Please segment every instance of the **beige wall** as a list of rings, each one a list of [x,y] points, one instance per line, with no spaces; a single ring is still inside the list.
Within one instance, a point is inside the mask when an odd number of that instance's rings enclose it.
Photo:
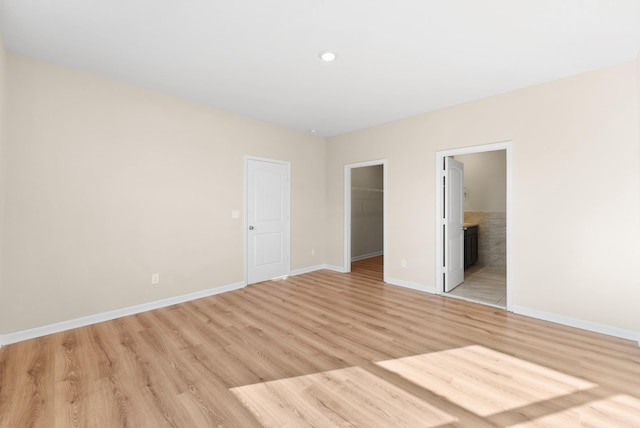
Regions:
[[[388,278],[427,288],[435,286],[436,265],[435,242],[435,151],[506,141],[513,141],[512,267],[514,307],[601,324],[640,333],[640,319],[637,315],[637,303],[640,299],[640,274],[638,270],[640,231],[640,176],[637,63],[621,65],[332,138],[327,142],[327,263],[339,266],[343,264],[342,185],[342,168],[344,164],[384,158],[388,159],[387,177],[388,217]],[[400,268],[400,259],[407,259],[407,268]]]
[[[5,115],[7,120],[0,133],[0,188],[3,192],[0,292],[0,334],[16,331],[243,281],[243,221],[231,219],[231,209],[242,209],[244,158],[245,154],[292,161],[292,269],[343,263],[343,165],[387,158],[388,236],[388,278],[428,288],[435,285],[435,151],[509,140],[513,141],[513,299],[516,306],[640,332],[636,301],[640,301],[637,244],[640,237],[640,61],[622,65],[332,138],[325,143],[322,139],[13,54],[6,55],[6,70],[0,63],[0,92],[6,78]],[[160,286],[150,286],[150,273],[161,273]]]
[[[472,154],[455,156],[455,159],[464,164],[464,184],[465,190],[464,211],[506,212],[506,157],[505,150],[499,150]]]
[[[231,210],[243,208],[244,155],[250,155],[291,161],[292,182],[291,263],[292,270],[323,264],[324,183],[325,141],[319,138],[17,55],[8,54],[7,110],[9,126],[5,147],[6,183],[2,273],[4,306],[0,316],[0,333],[16,331],[244,281],[243,221],[231,218]],[[151,273],[160,273],[160,285],[150,286]]]

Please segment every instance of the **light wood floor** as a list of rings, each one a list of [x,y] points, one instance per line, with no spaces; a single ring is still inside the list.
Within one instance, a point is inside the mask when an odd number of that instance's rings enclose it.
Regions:
[[[353,426],[366,427],[416,427],[557,426],[640,427],[640,350],[636,343],[526,318],[495,308],[382,284],[381,258],[354,263],[351,275],[323,271],[250,286],[241,290],[7,346],[0,350],[0,427],[256,427]]]
[[[502,268],[474,265],[465,270],[464,275],[464,282],[449,292],[448,294],[453,296],[460,297],[474,301],[499,307],[506,308],[506,270]]]

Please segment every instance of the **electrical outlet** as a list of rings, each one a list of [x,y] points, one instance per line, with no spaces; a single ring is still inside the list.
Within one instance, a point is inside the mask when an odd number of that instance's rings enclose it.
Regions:
[[[401,259],[400,261],[400,265],[402,268],[406,268],[407,264],[407,263],[405,259]]]
[[[311,255],[314,256],[315,256],[315,248],[312,248],[311,251]]]
[[[151,283],[152,285],[156,285],[159,284],[160,280],[159,274],[152,274],[151,279]]]

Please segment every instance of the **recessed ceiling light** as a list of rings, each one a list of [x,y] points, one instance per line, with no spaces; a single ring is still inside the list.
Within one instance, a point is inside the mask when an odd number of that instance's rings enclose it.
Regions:
[[[334,52],[325,50],[325,51],[320,52],[319,56],[323,61],[327,62],[331,62],[335,60],[336,59],[336,55]]]

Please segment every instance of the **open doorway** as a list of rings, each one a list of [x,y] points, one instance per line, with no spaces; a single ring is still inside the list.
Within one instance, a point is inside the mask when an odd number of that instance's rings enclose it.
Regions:
[[[352,263],[357,263],[360,267],[369,265],[365,261],[371,261],[371,266],[378,269],[382,265],[382,281],[386,272],[384,258],[386,247],[386,196],[385,192],[386,182],[386,160],[375,161],[358,163],[345,165],[345,229],[344,262],[345,272],[351,272]]]
[[[511,282],[509,278],[511,258],[509,257],[510,239],[511,163],[511,142],[437,152],[438,176],[437,206],[438,248],[438,277],[437,292],[446,295],[502,308],[511,309]],[[456,174],[462,169],[462,178],[456,180]],[[449,164],[456,165],[455,171]],[[453,172],[447,171],[450,167]]]
[[[451,295],[504,308],[506,306],[506,150],[493,151],[454,156],[454,159],[464,165],[463,196],[464,275],[463,282],[448,292]]]

